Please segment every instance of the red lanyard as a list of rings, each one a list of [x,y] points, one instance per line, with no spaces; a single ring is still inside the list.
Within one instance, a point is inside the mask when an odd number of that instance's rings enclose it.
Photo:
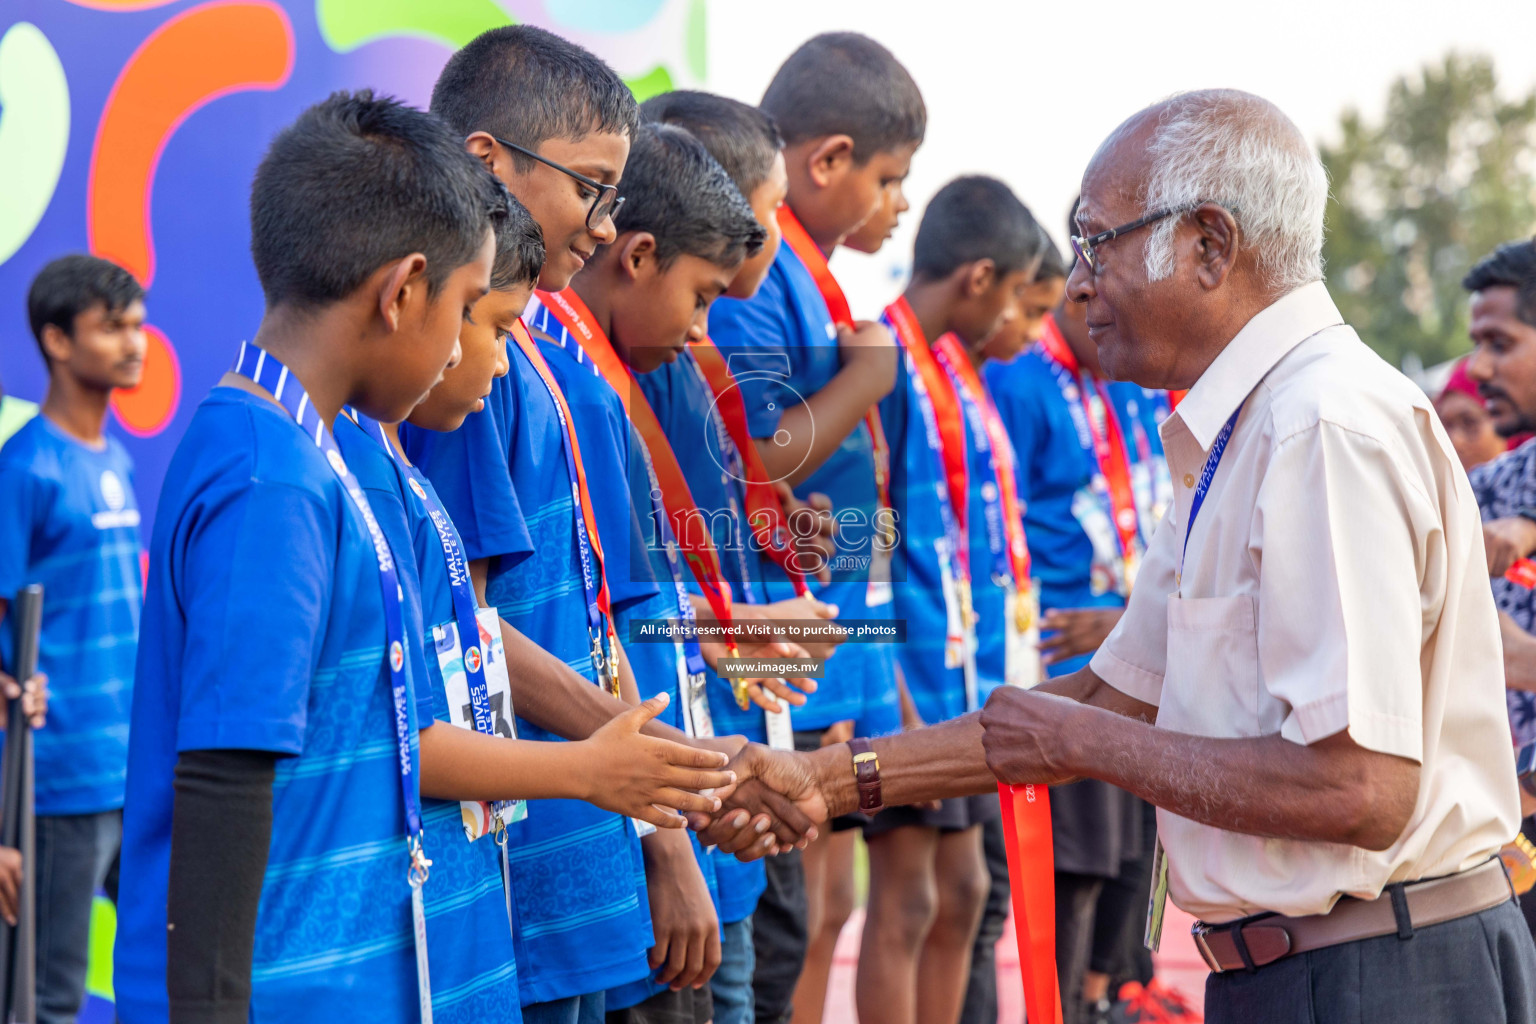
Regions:
[[[1023,523],[1023,511],[1018,497],[1012,447],[1005,427],[998,412],[969,357],[956,336],[951,333],[941,338],[937,347],[938,358],[979,410],[988,437],[992,467],[1000,495],[1002,514],[1015,590],[1020,594],[1028,592],[1031,560]]]
[[[832,320],[837,325],[851,328],[853,324],[850,306],[843,291],[831,272],[826,256],[814,242],[787,204],[779,207],[777,217],[784,241],[799,258],[810,273],[822,296]],[[876,406],[871,407],[864,417],[871,438],[875,477],[881,511],[891,509],[889,486],[889,449]],[[894,521],[887,512],[880,521]]]
[[[710,338],[706,336],[690,346],[690,351],[713,395],[716,409],[731,441],[737,449],[745,470],[744,489],[748,523],[758,544],[785,572],[793,583],[797,596],[805,596],[809,593],[804,574],[795,564],[794,551],[788,541],[787,517],[779,494],[769,480],[768,473],[750,433],[743,399],[725,360]]]
[[[639,387],[633,371],[623,361],[585,303],[573,289],[555,293],[539,290],[536,296],[577,341],[594,366],[619,397],[628,416],[648,450],[675,538],[715,617],[729,636],[733,615],[729,587],[723,581],[719,559],[707,526],[708,518],[700,514],[674,452],[652,408]],[[729,638],[726,645],[734,657],[736,646]]]
[[[1051,316],[1044,319],[1041,343],[1048,357],[1079,380],[1078,399],[1087,422],[1099,471],[1106,481],[1110,499],[1112,518],[1121,543],[1122,555],[1128,559],[1132,557],[1138,536],[1137,512],[1124,437],[1107,391],[1099,379],[1092,377],[1092,385],[1103,415],[1095,417],[1090,407],[1090,398],[1082,383],[1091,376],[1081,371],[1077,360]]]
[[[510,332],[520,349],[539,375],[557,408],[570,457],[568,464],[576,499],[588,539],[596,561],[595,571],[597,587],[596,605],[606,625],[611,673],[608,682],[611,692],[618,696],[619,684],[616,637],[614,631],[610,592],[606,578],[605,563],[599,534],[592,511],[592,505],[578,439],[569,407],[557,382],[524,323],[519,320],[514,323]],[[599,664],[594,666],[602,674],[603,666]]]
[[[958,397],[950,380],[938,363],[908,302],[901,296],[885,309],[885,314],[923,386],[922,392],[914,396],[920,403],[926,399],[938,436],[940,457],[956,534],[954,540],[957,577],[963,580],[971,579],[967,524],[968,474],[964,425]]]
[[[1019,957],[1025,999],[1026,1019],[1033,1024],[1062,1024],[1063,1015],[1056,963],[1055,877],[1051,819],[1046,786],[999,784],[1005,841],[1016,927],[1019,935]]]

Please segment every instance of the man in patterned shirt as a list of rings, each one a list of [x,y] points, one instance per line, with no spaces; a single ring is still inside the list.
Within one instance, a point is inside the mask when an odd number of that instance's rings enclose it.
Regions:
[[[1496,459],[1475,468],[1468,474],[1483,518],[1489,569],[1504,639],[1507,693],[1512,739],[1518,748],[1536,743],[1536,637],[1536,591],[1504,576],[1514,562],[1536,551],[1536,445],[1529,441]],[[1472,293],[1470,335],[1475,347],[1466,364],[1468,374],[1485,399],[1496,430],[1507,437],[1530,431],[1536,423],[1536,242],[1526,240],[1504,244],[1473,267],[1462,283]],[[1522,784],[1523,833],[1536,839],[1536,797]],[[1536,892],[1521,898],[1526,918],[1536,935]]]

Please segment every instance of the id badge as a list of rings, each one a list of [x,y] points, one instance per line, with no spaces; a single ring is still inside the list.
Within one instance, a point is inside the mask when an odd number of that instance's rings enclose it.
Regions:
[[[891,603],[893,596],[891,583],[892,553],[890,549],[881,550],[882,544],[878,539],[874,544],[870,565],[866,593],[866,606],[872,608]]]
[[[1153,953],[1158,953],[1168,893],[1168,867],[1164,849],[1160,837],[1156,842],[1151,877],[1152,887],[1149,896],[1147,922],[1144,937],[1144,946]]]
[[[697,738],[707,738],[715,735],[706,691],[707,676],[703,674],[689,675],[684,665],[680,670],[680,686],[684,695],[685,731],[691,736]]]
[[[495,736],[516,739],[514,711],[497,610],[482,607],[476,613],[479,635],[478,646],[483,658],[483,673]],[[444,681],[452,725],[472,730],[475,726],[457,623],[451,621],[432,627],[438,665]],[[501,802],[461,801],[461,818],[467,839],[473,841],[526,818],[527,810],[524,800]]]
[[[946,636],[944,652],[945,668],[950,669],[961,667],[965,661],[966,633],[959,585],[954,573],[952,560],[946,549],[948,545],[941,543],[938,547],[941,584],[946,620]]]
[[[778,713],[764,711],[768,745],[771,749],[783,751],[794,751],[794,737],[790,710],[787,704],[780,702],[782,708]]]
[[[1039,649],[1039,628],[1038,599],[1033,586],[1022,595],[1011,584],[1006,591],[1005,604],[1005,680],[1008,685],[1030,690],[1041,681],[1043,673]]]

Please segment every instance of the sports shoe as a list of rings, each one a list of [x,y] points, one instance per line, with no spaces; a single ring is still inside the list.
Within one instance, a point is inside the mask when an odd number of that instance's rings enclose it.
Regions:
[[[1155,978],[1146,987],[1146,991],[1162,1004],[1166,1015],[1163,1019],[1171,1024],[1203,1024],[1203,1015],[1189,1004],[1177,989],[1166,985]]]

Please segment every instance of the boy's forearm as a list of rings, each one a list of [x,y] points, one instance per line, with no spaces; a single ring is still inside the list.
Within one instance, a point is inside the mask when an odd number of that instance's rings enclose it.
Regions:
[[[420,786],[423,796],[447,800],[586,799],[581,749],[573,744],[549,743],[492,736],[437,721],[420,732],[421,769]]]
[[[756,443],[770,479],[785,480],[797,486],[820,468],[879,401],[891,390],[889,381],[861,367],[858,361],[847,364],[821,389],[798,404],[785,410],[779,422],[779,430],[789,438],[785,444],[779,444],[777,433],[774,439],[759,439]]]

